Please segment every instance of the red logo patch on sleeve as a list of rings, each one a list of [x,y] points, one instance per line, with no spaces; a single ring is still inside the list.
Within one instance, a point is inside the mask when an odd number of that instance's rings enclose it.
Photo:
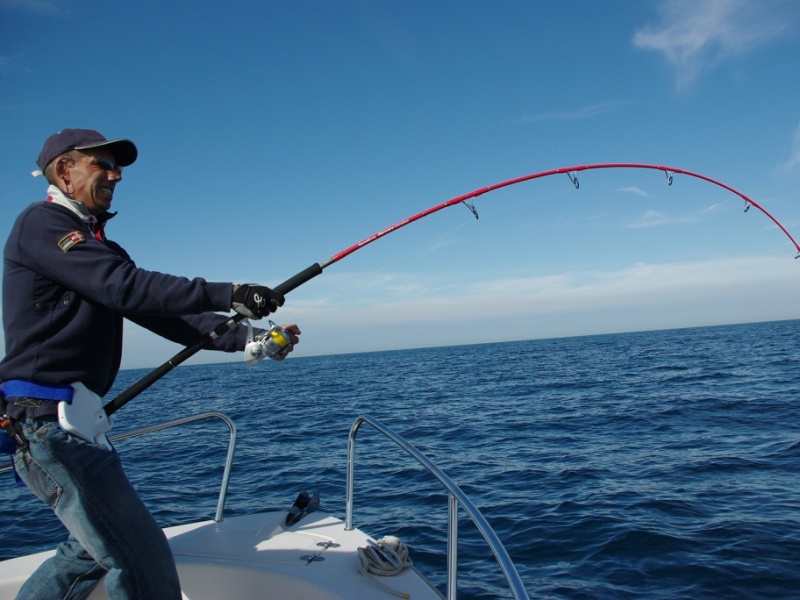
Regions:
[[[87,241],[83,233],[79,231],[73,231],[62,238],[58,241],[58,245],[60,249],[64,252],[66,252],[73,248],[76,245]]]

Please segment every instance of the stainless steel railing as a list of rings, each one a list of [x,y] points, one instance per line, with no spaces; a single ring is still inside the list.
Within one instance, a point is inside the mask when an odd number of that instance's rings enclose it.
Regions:
[[[227,453],[214,521],[219,522],[223,517],[224,505],[226,500],[237,436],[236,428],[233,422],[224,414],[216,412],[207,412],[192,416],[158,424],[119,434],[108,437],[112,443],[119,441],[152,433],[198,421],[214,418],[223,421],[228,427],[230,433]],[[0,467],[0,473],[11,469],[10,465]]]
[[[363,416],[356,419],[351,428],[348,441],[348,450],[345,530],[353,529],[353,509],[356,436],[362,424],[367,423],[391,440],[416,460],[444,486],[448,492],[447,585],[447,600],[456,600],[457,589],[458,505],[462,507],[484,538],[503,572],[513,597],[518,600],[529,600],[528,594],[516,569],[500,539],[479,510],[456,484],[437,466],[410,443],[377,420],[367,416]]]
[[[349,434],[346,491],[346,510],[345,529],[353,530],[353,510],[356,436],[362,424],[368,424],[391,440],[416,460],[443,485],[448,492],[447,583],[447,600],[455,600],[457,591],[458,506],[465,511],[486,541],[507,581],[510,590],[515,600],[530,600],[527,592],[516,569],[500,539],[479,510],[459,487],[436,465],[409,442],[375,419],[363,415],[354,421]],[[196,415],[138,429],[108,437],[115,442],[152,433],[198,421],[214,418],[223,421],[228,427],[230,433],[227,453],[214,521],[222,521],[236,443],[237,432],[234,424],[227,416],[217,412],[207,412]],[[0,467],[0,473],[10,470],[10,466]]]
[[[200,420],[215,418],[221,420],[227,425],[230,434],[227,453],[214,521],[219,523],[223,518],[224,505],[226,500],[236,443],[237,432],[235,424],[224,414],[216,412],[208,412],[155,425],[120,434],[109,436],[110,442],[114,442],[160,431],[170,428],[177,427]]]

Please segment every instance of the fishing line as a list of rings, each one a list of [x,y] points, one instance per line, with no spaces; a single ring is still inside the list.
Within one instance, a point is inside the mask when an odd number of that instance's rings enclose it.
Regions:
[[[436,243],[446,238],[453,233],[472,224],[472,221],[466,221],[457,225],[451,229],[429,240],[425,241],[404,254],[396,257],[388,262],[370,272],[365,274],[366,277],[380,273],[390,266],[404,261],[413,256],[419,256],[431,253],[443,247],[443,244]]]
[[[414,248],[403,254],[395,257],[391,260],[374,269],[364,272],[353,281],[357,282],[369,279],[383,273],[392,265],[403,262],[413,257],[430,254],[444,247],[454,244],[458,244],[460,240],[455,240],[451,243],[438,243],[454,233],[472,225],[479,219],[474,215],[478,210],[474,207],[466,207],[472,214],[463,222],[429,240],[424,241]],[[566,189],[532,197],[528,197],[521,201],[489,211],[481,210],[479,216],[488,217],[505,213],[517,208],[528,206],[535,203],[541,203],[563,195],[573,193],[574,189]]]
[[[381,230],[341,251],[321,263],[315,263],[273,288],[284,295],[322,273],[326,268],[379,239],[405,226],[456,204],[465,204],[478,219],[479,215],[473,204],[475,199],[490,192],[531,180],[557,175],[567,177],[576,191],[580,189],[579,174],[585,171],[607,169],[631,169],[654,170],[663,172],[668,186],[673,185],[675,175],[684,175],[701,180],[724,189],[739,197],[744,203],[743,209],[747,213],[753,206],[775,224],[789,239],[797,252],[795,258],[800,257],[800,245],[777,219],[758,203],[732,187],[704,175],[678,168],[638,163],[598,163],[547,170],[503,181],[453,198],[422,211]],[[107,415],[111,415],[171,370],[201,350],[209,346],[215,338],[232,330],[246,317],[237,313],[208,334],[207,339],[187,347],[126,390],[102,408]]]
[[[695,212],[684,213],[691,224],[708,224],[718,227],[720,232],[732,224],[741,222],[742,227],[738,233],[748,239],[761,240],[762,235],[769,241],[767,252],[774,254],[779,251],[786,252],[787,244],[791,244],[791,238],[783,235],[780,228],[772,221],[746,219],[738,221],[739,214],[749,212],[749,206],[740,206],[730,194],[725,194],[725,197],[719,198],[715,195],[709,195],[699,199],[707,200],[709,204]]]

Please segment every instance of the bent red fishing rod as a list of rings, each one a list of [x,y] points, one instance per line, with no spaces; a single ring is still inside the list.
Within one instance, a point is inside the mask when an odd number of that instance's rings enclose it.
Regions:
[[[679,174],[699,179],[724,189],[740,197],[744,202],[744,211],[747,212],[751,206],[759,210],[775,224],[789,239],[797,252],[796,258],[800,257],[800,246],[784,226],[762,206],[741,192],[721,182],[701,174],[678,168],[657,165],[633,163],[603,163],[568,167],[549,170],[514,178],[455,197],[402,220],[335,254],[324,262],[313,264],[277,286],[273,289],[285,295],[320,274],[328,267],[367,245],[403,227],[432,214],[454,205],[465,204],[477,218],[478,214],[474,206],[469,201],[490,192],[524,182],[559,174],[566,174],[577,190],[579,186],[578,173],[582,171],[620,168],[657,170],[665,173],[668,185],[672,185],[674,175]],[[206,339],[187,347],[119,395],[104,407],[105,413],[109,416],[174,368],[201,350],[209,346],[215,338],[234,329],[245,317],[240,314],[236,314],[209,333]]]

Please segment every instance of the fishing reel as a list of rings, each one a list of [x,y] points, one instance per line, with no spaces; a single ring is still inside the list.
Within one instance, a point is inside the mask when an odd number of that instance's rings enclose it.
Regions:
[[[278,360],[285,356],[292,347],[289,333],[272,321],[269,321],[269,329],[266,329],[254,337],[253,333],[253,329],[248,319],[246,322],[248,329],[247,342],[244,351],[244,360],[249,366],[253,366],[265,358],[269,358],[274,360]]]

